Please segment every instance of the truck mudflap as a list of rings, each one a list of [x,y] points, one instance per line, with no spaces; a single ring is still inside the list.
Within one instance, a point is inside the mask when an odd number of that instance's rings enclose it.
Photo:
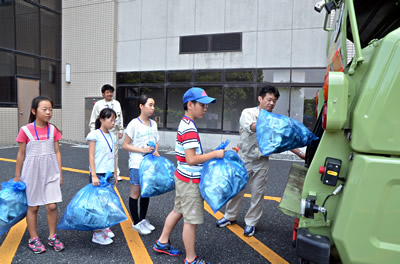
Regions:
[[[303,187],[305,179],[306,174],[308,169],[304,167],[294,163],[293,162],[290,170],[286,186],[280,203],[278,207],[283,213],[287,215],[292,216],[299,218],[301,214],[301,203]]]
[[[299,228],[297,232],[297,236],[296,251],[297,255],[303,260],[308,261],[312,263],[325,264],[329,264],[330,256],[330,241],[328,237],[320,235],[316,235],[309,233],[307,228]]]

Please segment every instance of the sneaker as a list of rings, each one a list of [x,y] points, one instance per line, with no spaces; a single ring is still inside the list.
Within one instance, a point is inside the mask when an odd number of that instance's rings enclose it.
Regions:
[[[210,263],[203,260],[198,257],[197,256],[193,262],[189,262],[185,259],[184,263],[187,264],[210,264]]]
[[[161,243],[157,240],[155,244],[153,246],[153,250],[154,250],[159,253],[162,253],[167,254],[171,256],[177,256],[181,254],[181,251],[173,248],[170,242],[169,242],[165,244]]]
[[[40,238],[36,237],[31,240],[30,239],[28,240],[29,244],[28,244],[30,249],[36,254],[38,254],[42,253],[46,251],[46,249],[39,239]]]
[[[146,228],[152,231],[156,229],[155,228],[149,221],[150,220],[144,219],[143,218],[144,225]]]
[[[117,178],[118,181],[122,181],[122,177],[118,175]]]
[[[64,246],[62,242],[59,239],[57,234],[54,234],[52,238],[48,238],[48,245],[50,245],[54,250],[58,252],[64,250]]]
[[[234,220],[228,220],[224,217],[216,221],[216,226],[219,227],[225,227],[225,226],[234,224],[237,222]]]
[[[244,229],[244,235],[247,236],[253,236],[255,232],[255,228],[254,226],[246,225]]]
[[[107,235],[102,232],[95,232],[93,233],[92,242],[95,243],[102,245],[108,245],[114,242],[113,241],[113,240],[107,236]]]
[[[146,227],[144,223],[144,220],[142,220],[142,221],[136,224],[137,225],[132,224],[132,229],[138,232],[139,234],[146,235],[151,233],[151,230]]]
[[[101,231],[110,238],[116,237],[115,236],[115,235],[110,228],[104,228],[106,229],[102,229]]]

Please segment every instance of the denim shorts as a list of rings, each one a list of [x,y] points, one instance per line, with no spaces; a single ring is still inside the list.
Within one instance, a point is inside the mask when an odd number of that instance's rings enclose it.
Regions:
[[[139,169],[131,168],[129,169],[130,177],[130,183],[134,185],[140,185]]]
[[[112,176],[108,178],[107,182],[111,184],[112,185],[116,184],[115,183],[114,174],[112,174]],[[100,179],[101,177],[105,177],[105,173],[96,173],[96,176]],[[90,172],[89,177],[89,182],[92,183],[92,175]]]

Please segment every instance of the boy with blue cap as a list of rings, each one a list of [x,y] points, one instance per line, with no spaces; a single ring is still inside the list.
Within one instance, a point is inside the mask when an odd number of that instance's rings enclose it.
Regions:
[[[176,191],[175,204],[174,208],[166,218],[162,234],[153,247],[155,251],[173,256],[181,255],[181,251],[173,248],[169,241],[170,235],[175,226],[182,217],[184,218],[183,236],[183,240],[186,252],[186,256],[185,263],[206,264],[206,262],[198,257],[195,250],[196,226],[204,222],[204,212],[203,199],[200,193],[199,186],[202,168],[203,163],[213,158],[224,158],[224,150],[217,150],[204,154],[196,125],[194,121],[204,116],[210,103],[215,103],[216,99],[208,96],[203,89],[196,87],[192,87],[183,96],[183,102],[185,114],[180,123],[178,129],[175,150],[178,165],[175,174],[175,183]]]

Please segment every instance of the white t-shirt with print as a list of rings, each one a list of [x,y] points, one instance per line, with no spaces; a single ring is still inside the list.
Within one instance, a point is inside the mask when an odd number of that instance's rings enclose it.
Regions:
[[[126,129],[126,135],[130,137],[132,141],[131,141],[130,145],[139,148],[143,148],[147,147],[148,141],[152,141],[157,144],[159,140],[159,136],[157,127],[157,123],[153,120],[150,119],[151,126],[145,125],[136,118],[131,120]],[[129,168],[133,168],[138,169],[143,158],[143,153],[135,152],[129,152]]]

